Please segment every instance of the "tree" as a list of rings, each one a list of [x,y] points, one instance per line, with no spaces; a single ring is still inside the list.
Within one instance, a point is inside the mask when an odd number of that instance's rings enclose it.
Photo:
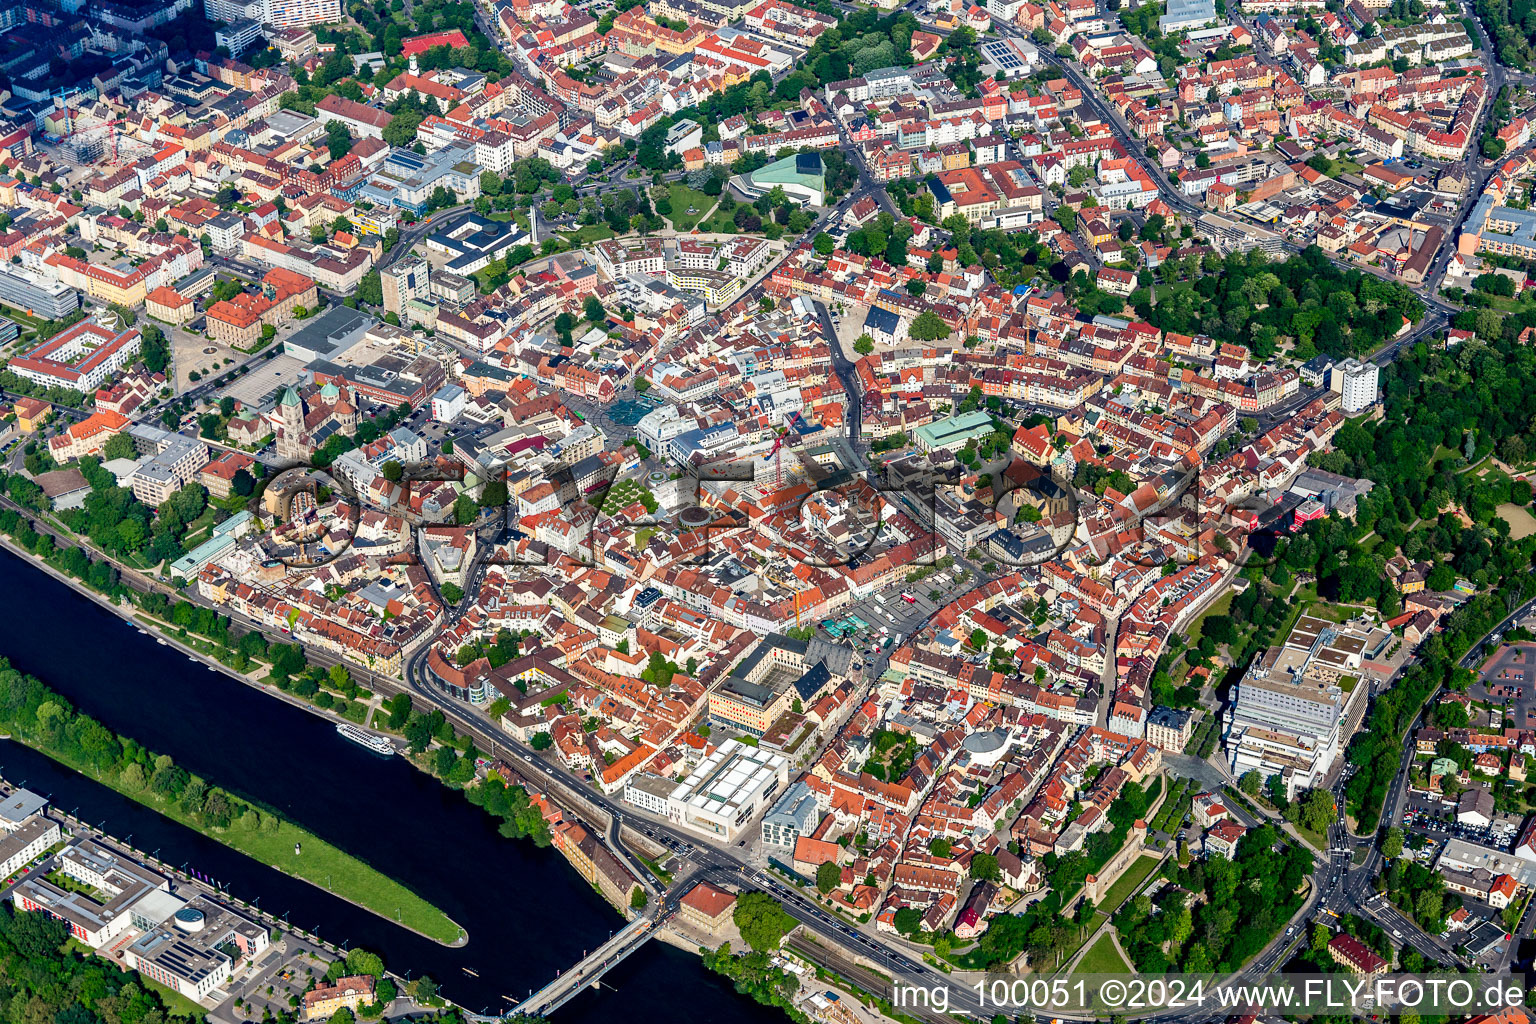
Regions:
[[[362,948],[354,948],[347,951],[345,959],[347,973],[353,975],[369,975],[377,981],[381,980],[384,976],[385,971],[382,959],[379,955]]]
[[[766,893],[750,891],[739,894],[733,913],[733,921],[744,939],[753,950],[763,952],[777,949],[785,936],[795,925],[795,919],[785,912],[778,901]]]
[[[909,907],[903,907],[896,912],[893,923],[899,933],[906,935],[915,935],[921,926],[922,916],[916,909]]]
[[[416,111],[405,109],[393,115],[392,120],[382,130],[383,141],[393,146],[405,148],[415,142],[417,129],[423,119],[423,115]]]
[[[330,120],[326,126],[327,146],[332,160],[338,160],[349,152],[353,143],[346,125],[342,120]]]
[[[383,475],[386,480],[392,482],[398,482],[403,478],[404,468],[399,461],[391,459],[385,462],[382,468]]]
[[[591,323],[600,324],[606,321],[606,312],[600,300],[594,295],[588,295],[583,304],[583,316]]]
[[[855,341],[853,347],[857,354],[864,355],[868,355],[873,351],[875,346],[873,339],[867,332],[859,336]]]
[[[534,735],[530,741],[530,747],[536,751],[541,751],[549,749],[553,743],[551,735],[547,732],[539,732]]]
[[[136,457],[137,451],[133,437],[126,433],[120,433],[115,435],[107,441],[102,450],[103,458],[107,461],[126,458],[130,459]]]
[[[631,909],[638,911],[644,910],[648,903],[648,896],[643,887],[636,885],[632,891],[630,899],[630,905]]]
[[[986,881],[1001,882],[1001,873],[996,855],[983,853],[978,853],[973,856],[970,866],[970,872],[973,879],[980,881]]]
[[[1239,786],[1242,792],[1252,797],[1258,796],[1262,783],[1262,779],[1258,772],[1251,770],[1242,775],[1239,779]]]
[[[926,310],[914,319],[909,329],[909,335],[916,340],[923,341],[941,340],[947,338],[951,333],[950,329],[938,315],[931,310]]]
[[[827,861],[820,865],[817,870],[816,880],[819,891],[825,894],[829,893],[838,888],[841,883],[841,868],[833,861]]]
[[[460,587],[452,582],[448,582],[443,584],[440,589],[441,595],[446,602],[453,605],[457,605],[462,600],[464,593]]]
[[[1389,861],[1395,860],[1401,856],[1404,842],[1404,833],[1402,828],[1394,827],[1388,830],[1382,842],[1381,851],[1384,858]]]

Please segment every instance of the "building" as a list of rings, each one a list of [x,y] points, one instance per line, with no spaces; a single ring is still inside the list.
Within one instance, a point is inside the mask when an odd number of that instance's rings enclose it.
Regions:
[[[316,116],[323,126],[333,120],[342,121],[353,134],[363,138],[382,139],[382,131],[393,120],[393,116],[384,110],[354,101],[338,95],[333,94],[326,96],[316,104]],[[339,5],[339,0],[320,0],[329,3]]]
[[[129,485],[138,500],[151,507],[157,507],[177,491],[197,477],[201,469],[208,463],[209,446],[200,439],[145,424],[137,424],[128,429],[139,451],[150,456],[138,465],[129,479]]]
[[[226,48],[232,57],[239,57],[257,43],[263,36],[262,26],[256,21],[242,19],[215,29],[215,44]]]
[[[209,307],[206,314],[208,331],[216,339],[237,348],[250,349],[262,336],[265,327],[275,328],[292,317],[297,308],[313,309],[317,305],[318,291],[315,280],[279,267],[268,271],[258,292],[243,292],[232,299],[219,301]]]
[[[368,975],[353,975],[339,978],[332,984],[323,983],[303,995],[304,1020],[328,1020],[338,1009],[347,1008],[355,1014],[359,1007],[373,1003],[375,988],[374,979]]]
[[[297,28],[340,21],[342,17],[341,0],[204,0],[204,11],[209,21],[234,23],[245,19],[277,29]]]
[[[803,641],[772,632],[745,658],[732,673],[709,691],[707,697],[708,716],[712,725],[761,738],[798,699],[807,706],[818,698],[831,681],[833,672],[826,659],[845,676],[847,649],[814,641]]]
[[[1329,369],[1329,390],[1341,395],[1341,409],[1346,414],[1355,414],[1367,409],[1377,401],[1379,370],[1377,363],[1350,358],[1335,364]]]
[[[1369,976],[1375,976],[1384,972],[1389,965],[1384,959],[1358,939],[1345,933],[1339,933],[1328,942],[1328,950],[1332,959],[1354,973]]]
[[[968,442],[989,435],[993,430],[991,415],[981,409],[973,411],[918,427],[915,433],[915,443],[922,451],[955,451],[965,447]]]
[[[1190,710],[1169,708],[1159,705],[1152,708],[1146,719],[1146,737],[1149,742],[1163,750],[1173,753],[1182,753],[1192,733],[1193,715]]]
[[[76,889],[67,890],[38,875],[28,876],[11,891],[13,900],[18,910],[47,913],[64,921],[75,938],[94,949],[100,947],[130,927],[133,922],[130,913],[134,906],[155,891],[169,893],[169,883],[165,878],[117,855],[114,851],[91,840],[81,840],[60,852],[55,859],[58,871],[83,885]]]
[[[245,471],[249,476],[254,465],[254,458],[241,452],[231,451],[222,451],[199,470],[199,481],[213,497],[226,498],[231,493],[237,472]]]
[[[1361,684],[1364,660],[1377,655],[1392,636],[1388,630],[1333,623],[1310,616],[1301,616],[1283,645],[1269,648],[1253,661],[1237,686],[1234,703],[1226,713],[1225,740],[1233,777],[1255,770],[1265,778],[1280,774],[1290,798],[1300,789],[1315,786],[1330,770],[1347,740],[1344,723],[1357,721],[1359,707],[1370,686]]]
[[[720,935],[731,922],[736,899],[734,895],[707,882],[698,882],[679,902],[679,917],[682,922],[713,937]]]
[[[17,398],[12,410],[17,418],[17,425],[19,430],[24,433],[34,433],[45,421],[52,408],[50,404],[38,399],[27,397]]]
[[[381,270],[381,282],[385,309],[405,319],[405,306],[414,300],[430,298],[430,280],[431,266],[425,259],[414,255],[410,255]]]
[[[1159,29],[1164,36],[1171,35],[1181,31],[1200,28],[1217,20],[1214,0],[1168,0],[1165,13],[1159,17]]]
[[[34,814],[17,827],[7,829],[5,834],[0,837],[0,878],[9,878],[43,854],[61,839],[58,823],[40,814]]]
[[[762,836],[764,844],[792,849],[798,839],[813,832],[821,816],[817,805],[815,796],[803,781],[796,781],[775,803],[762,821]]]
[[[740,192],[751,199],[766,195],[776,187],[781,187],[792,204],[825,206],[824,166],[820,155],[814,152],[789,155],[748,173],[735,175],[729,182]]]
[[[57,387],[85,392],[95,391],[114,373],[128,364],[141,348],[141,336],[137,328],[116,332],[90,319],[76,324],[10,362],[7,368],[18,375],[47,387]]]
[[[123,950],[123,964],[199,1003],[230,981],[235,970],[266,949],[271,939],[266,927],[200,895],[150,927]]]
[[[669,798],[669,816],[681,826],[727,842],[734,841],[751,819],[762,813],[788,783],[789,763],[784,756],[730,739],[721,744],[697,765],[674,789]]]
[[[0,302],[43,319],[56,320],[63,318],[80,306],[79,293],[61,282],[47,277],[20,266],[6,264],[0,266]]]
[[[99,453],[106,442],[126,428],[131,422],[128,418],[113,410],[98,410],[83,420],[72,424],[66,430],[49,438],[49,450],[54,459],[61,463],[76,459],[86,455]]]

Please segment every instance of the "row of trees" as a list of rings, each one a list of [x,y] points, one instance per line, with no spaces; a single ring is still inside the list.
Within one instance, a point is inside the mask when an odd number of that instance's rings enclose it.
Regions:
[[[275,830],[280,823],[278,817],[254,807],[175,764],[168,755],[157,755],[129,738],[115,734],[93,718],[76,710],[69,701],[36,678],[14,669],[7,659],[0,658],[0,718],[9,732],[81,772],[120,788],[209,829]]]

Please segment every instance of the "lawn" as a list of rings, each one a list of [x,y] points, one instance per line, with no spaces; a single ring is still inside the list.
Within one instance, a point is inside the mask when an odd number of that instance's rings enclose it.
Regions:
[[[1105,894],[1101,905],[1113,915],[1156,868],[1160,861],[1156,856],[1142,855],[1135,860],[1122,874]]]
[[[1519,540],[1536,533],[1536,519],[1527,508],[1510,503],[1498,505],[1497,509],[1498,517],[1502,519],[1510,526],[1510,539]]]
[[[1133,974],[1131,966],[1127,963],[1116,947],[1112,935],[1106,931],[1099,937],[1073,970],[1073,975],[1086,974]]]
[[[1329,841],[1326,835],[1303,828],[1299,824],[1295,824],[1296,831],[1303,839],[1319,853],[1326,852],[1329,848]]]
[[[1203,626],[1206,618],[1212,615],[1225,615],[1229,613],[1234,595],[1233,590],[1229,590],[1214,602],[1210,606],[1188,629],[1188,646],[1193,647],[1198,645],[1203,636]]]
[[[673,213],[670,218],[673,227],[680,232],[691,231],[701,218],[710,212],[717,202],[719,197],[712,197],[680,183],[674,183],[668,186]],[[691,207],[693,212],[688,212]]]
[[[182,1018],[193,1021],[201,1020],[207,1011],[201,1006],[178,992],[139,972],[138,981],[142,987],[158,993],[166,1007],[168,1015],[173,1018]]]
[[[605,222],[583,226],[576,230],[562,233],[565,238],[577,245],[584,245],[610,238],[616,237],[613,231]]]
[[[739,233],[733,221],[734,210],[728,213],[717,208],[706,220],[696,226],[701,233]]]

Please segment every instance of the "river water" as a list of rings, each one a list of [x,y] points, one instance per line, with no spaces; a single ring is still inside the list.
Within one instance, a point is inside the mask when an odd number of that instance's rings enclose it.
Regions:
[[[445,995],[476,1011],[502,1012],[578,960],[623,923],[618,913],[554,851],[498,836],[495,820],[400,757],[382,758],[336,735],[333,724],[210,669],[146,635],[53,578],[0,548],[0,655],[39,678],[108,726],[233,792],[268,806],[417,891],[468,931],[467,946],[446,948],[235,852],[16,743],[0,742],[0,774],[52,797],[55,804],[172,863],[185,864],[227,885],[232,893],[340,945],[374,949],[396,971],[431,974]],[[555,1015],[556,1022],[623,1019],[782,1024],[784,1015],[738,995],[690,954],[653,940]]]

